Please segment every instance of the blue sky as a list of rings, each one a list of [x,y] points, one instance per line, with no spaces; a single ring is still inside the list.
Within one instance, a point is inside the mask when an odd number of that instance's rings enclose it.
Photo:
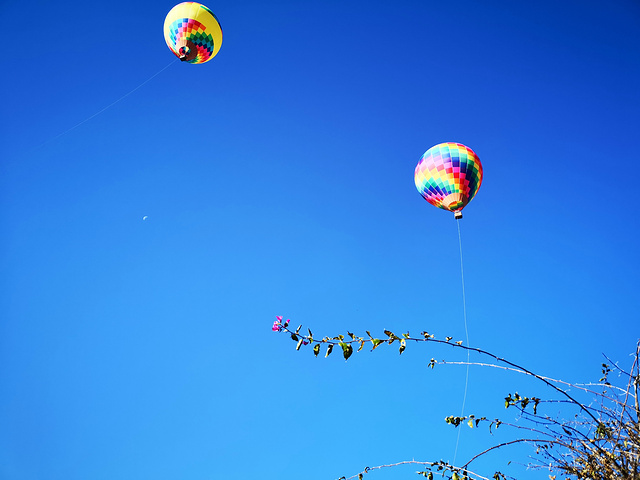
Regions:
[[[639,274],[636,161],[640,102],[640,5],[632,0],[511,2],[503,1],[295,2],[219,1],[210,4],[225,32],[221,53],[204,65],[181,65],[164,44],[162,22],[174,3],[115,0],[111,2],[1,2],[0,19],[18,29],[1,60],[3,105],[0,117],[0,477],[11,479],[322,479],[353,475],[365,467],[404,460],[453,460],[457,432],[442,420],[461,411],[465,367],[425,368],[429,358],[462,358],[454,350],[411,344],[400,358],[394,347],[355,355],[346,364],[338,354],[318,360],[270,328],[276,314],[309,327],[318,336],[389,329],[464,338],[457,229],[452,215],[426,204],[413,185],[413,170],[424,150],[447,140],[470,146],[484,163],[484,183],[461,220],[470,342],[547,375],[579,383],[597,380],[603,352],[625,366],[638,338]],[[471,367],[466,412],[512,418],[502,406],[504,395],[517,390],[543,396],[552,393],[515,375]],[[466,429],[461,435],[457,458],[464,460],[503,437]],[[512,450],[477,466],[505,470],[507,461],[526,462],[526,452]],[[415,478],[413,467],[372,473],[372,478]]]

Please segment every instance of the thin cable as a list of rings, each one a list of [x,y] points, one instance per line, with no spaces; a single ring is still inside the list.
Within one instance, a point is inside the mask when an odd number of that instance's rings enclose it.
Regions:
[[[469,339],[467,323],[466,303],[465,286],[464,278],[463,257],[462,245],[460,227],[460,221],[458,218],[457,224],[459,243],[460,261],[462,288],[463,310],[464,323],[466,339],[466,345],[469,346]],[[467,350],[467,363],[465,385],[462,406],[460,416],[464,416],[464,412],[466,401],[469,373],[470,350]],[[458,430],[453,462],[455,465],[462,426]]]
[[[174,59],[174,60],[157,72],[150,77],[139,85],[110,104],[65,131],[46,141],[39,146],[40,147],[54,140],[55,140],[80,126],[99,115],[105,111],[121,101],[128,96],[139,89],[161,73],[175,63],[179,59]]]

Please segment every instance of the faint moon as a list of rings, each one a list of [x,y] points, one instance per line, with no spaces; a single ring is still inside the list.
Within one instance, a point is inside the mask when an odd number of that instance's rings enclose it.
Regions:
[[[145,215],[145,217],[144,215],[142,219],[145,220],[149,217]]]

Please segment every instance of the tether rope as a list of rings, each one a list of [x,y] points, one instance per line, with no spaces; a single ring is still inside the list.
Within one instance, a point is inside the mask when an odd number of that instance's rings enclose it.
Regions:
[[[94,118],[118,103],[131,94],[139,89],[161,73],[175,63],[179,59],[174,59],[174,60],[137,86],[110,104],[73,126],[63,132],[40,144],[38,148],[65,135],[75,129]]]
[[[463,312],[466,341],[466,345],[469,346],[469,339],[467,323],[466,303],[465,286],[464,278],[463,257],[460,224],[460,219],[457,219],[457,224],[459,243],[461,276],[462,286]],[[469,373],[470,350],[467,350],[467,363],[465,385],[462,406],[460,416],[464,416],[464,412],[466,401]],[[459,427],[454,454],[453,462],[455,465],[462,427]]]

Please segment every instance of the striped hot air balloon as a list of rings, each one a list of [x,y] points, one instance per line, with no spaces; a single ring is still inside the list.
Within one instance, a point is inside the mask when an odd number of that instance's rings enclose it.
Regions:
[[[482,182],[483,171],[481,163],[475,152],[463,144],[449,142],[436,145],[426,151],[418,163],[415,170],[415,184],[420,194],[431,204],[437,207],[454,212],[455,218],[462,218],[462,210],[475,196]]]
[[[172,8],[165,19],[164,26],[164,34],[166,43],[173,53],[183,61],[194,64],[204,63],[212,59],[220,49],[222,41],[222,32],[221,27],[216,17],[209,8],[199,3],[193,2],[183,2]]]

